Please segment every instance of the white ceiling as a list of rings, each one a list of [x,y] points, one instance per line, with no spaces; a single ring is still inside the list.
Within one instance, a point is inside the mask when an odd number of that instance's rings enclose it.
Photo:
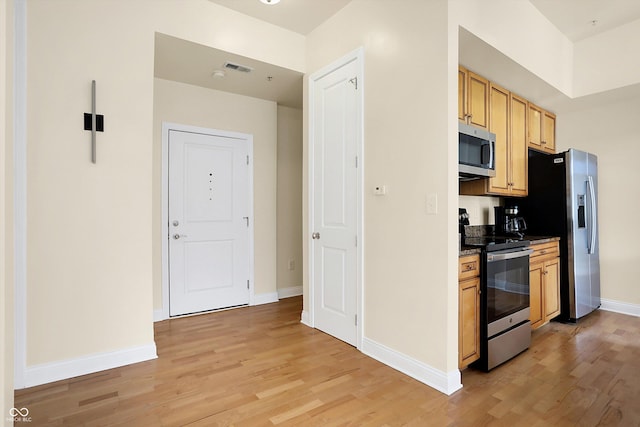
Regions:
[[[574,42],[631,22],[640,19],[640,0],[529,0],[533,5],[553,24],[566,36]],[[596,21],[594,26],[593,21]]]
[[[302,74],[294,71],[164,35],[158,33],[156,40],[155,76],[161,78],[185,83],[274,101],[282,105],[298,108],[302,108]],[[630,22],[640,19],[640,0],[528,0],[564,34],[574,42]],[[553,100],[566,104],[566,99],[559,92],[473,36],[461,29],[459,62],[471,68],[482,69],[485,77],[511,88],[521,88],[520,95],[553,109]],[[208,0],[219,5],[290,30],[305,35],[346,6],[352,0],[281,0],[277,5],[266,5],[257,0]],[[215,69],[221,69],[226,60],[253,67],[254,71],[246,75],[228,70],[224,79],[214,79],[211,75]],[[487,58],[493,58],[489,63],[496,66],[487,65]],[[273,76],[270,82],[266,76]],[[591,24],[596,19],[596,25]]]
[[[209,0],[212,2],[236,11],[293,31],[305,35],[327,20],[352,0],[281,0],[278,4],[270,5],[266,5],[257,0]]]

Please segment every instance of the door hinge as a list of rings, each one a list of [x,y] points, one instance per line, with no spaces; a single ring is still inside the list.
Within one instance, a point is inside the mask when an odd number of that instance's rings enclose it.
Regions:
[[[246,158],[246,164],[249,165],[249,155],[247,155]]]
[[[245,219],[246,223],[246,226],[249,227],[249,218],[250,217],[246,216],[242,218]]]
[[[353,84],[356,90],[358,89],[358,80],[357,76],[353,78],[348,81]]]
[[[355,167],[358,168],[358,156],[356,156],[355,159]]]
[[[356,313],[355,318],[355,326],[359,325],[358,324],[358,317]]]
[[[247,280],[247,289],[251,288],[250,287],[250,282],[251,281]]]
[[[358,238],[356,234],[355,239],[355,245],[357,248],[358,244]]]

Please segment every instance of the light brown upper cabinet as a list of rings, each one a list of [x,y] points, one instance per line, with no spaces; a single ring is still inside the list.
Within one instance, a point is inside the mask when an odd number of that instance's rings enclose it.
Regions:
[[[537,106],[529,102],[528,107],[529,128],[528,133],[528,144],[529,148],[548,153],[555,153],[556,148],[555,139],[556,116],[552,113],[544,110]]]
[[[517,196],[526,196],[528,193],[528,170],[527,127],[528,123],[527,118],[527,101],[524,99],[512,93],[510,97],[511,136],[509,145],[510,161],[510,195]]]
[[[476,126],[480,128],[488,129],[489,119],[489,89],[490,85],[488,80],[468,70],[463,67],[459,67],[458,86],[458,117],[460,121]]]
[[[492,83],[489,92],[489,131],[496,135],[495,154],[495,166],[496,176],[491,178],[469,181],[460,183],[460,194],[479,195],[527,196],[527,101]]]

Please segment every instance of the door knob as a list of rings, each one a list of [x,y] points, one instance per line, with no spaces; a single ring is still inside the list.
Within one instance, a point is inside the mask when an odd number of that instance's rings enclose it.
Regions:
[[[312,235],[312,239],[320,239],[320,233],[318,232],[313,232]]]
[[[176,240],[180,239],[182,237],[187,237],[186,235],[176,234],[175,235],[174,233],[173,238]]]

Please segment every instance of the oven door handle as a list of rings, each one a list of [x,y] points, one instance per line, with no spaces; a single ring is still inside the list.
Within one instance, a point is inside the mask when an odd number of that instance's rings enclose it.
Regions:
[[[528,256],[534,252],[532,249],[524,249],[516,251],[509,251],[505,253],[487,253],[487,262],[493,262],[512,259],[524,257]]]

